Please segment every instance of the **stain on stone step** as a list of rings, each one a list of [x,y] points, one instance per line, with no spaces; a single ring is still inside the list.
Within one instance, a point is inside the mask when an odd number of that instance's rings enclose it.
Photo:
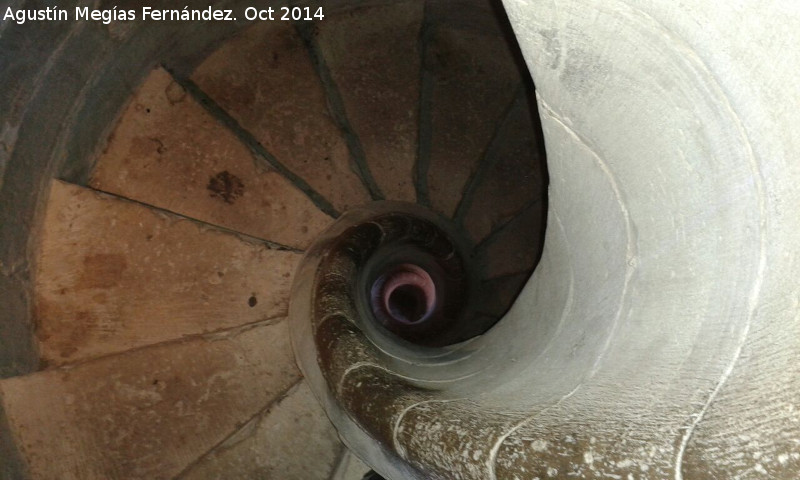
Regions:
[[[123,273],[127,268],[127,262],[124,256],[120,254],[92,254],[84,257],[83,262],[84,269],[81,273],[80,278],[76,286],[77,289],[107,288],[111,288],[119,284],[122,278]]]
[[[241,197],[244,192],[244,185],[241,179],[225,170],[210,178],[207,188],[211,193],[211,196],[220,198],[229,204],[233,204],[237,198]]]

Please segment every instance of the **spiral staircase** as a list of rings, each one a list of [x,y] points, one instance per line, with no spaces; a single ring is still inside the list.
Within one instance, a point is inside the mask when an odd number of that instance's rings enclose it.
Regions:
[[[32,249],[30,300],[35,328],[36,371],[0,380],[5,436],[4,478],[102,479],[163,478],[361,479],[368,468],[343,445],[295,363],[287,320],[293,276],[305,251],[344,212],[381,205],[390,210],[416,208],[451,235],[463,255],[462,283],[469,283],[470,314],[458,313],[459,327],[445,335],[423,329],[412,334],[416,343],[454,344],[482,334],[506,312],[536,265],[542,248],[546,201],[546,172],[532,85],[504,19],[486,3],[479,23],[453,20],[447,10],[414,0],[341,9],[314,23],[263,22],[228,34],[190,73],[177,73],[166,60],[144,75],[95,149],[84,181],[49,180]],[[449,300],[456,307],[469,300],[464,295]]]
[[[794,1],[747,0],[734,3],[565,0],[328,1],[321,1],[326,17],[321,22],[49,22],[0,25],[0,429],[0,475],[4,478],[284,478],[359,479],[370,467],[390,480],[514,480],[551,478],[794,479],[800,475],[800,260],[800,148],[799,125],[800,10]],[[223,0],[214,5],[243,12],[247,2]]]

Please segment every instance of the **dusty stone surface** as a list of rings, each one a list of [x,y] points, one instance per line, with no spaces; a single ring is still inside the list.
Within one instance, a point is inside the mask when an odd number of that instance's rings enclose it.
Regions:
[[[468,180],[481,160],[499,123],[514,97],[514,92],[521,82],[522,78],[504,38],[493,35],[476,34],[445,27],[436,28],[426,53],[426,66],[431,72],[434,81],[431,108],[432,139],[428,177],[429,195],[434,208],[449,217],[453,214]]]
[[[335,468],[343,447],[333,427],[319,404],[305,383],[301,382],[279,400],[250,421],[232,436],[180,476],[180,480],[243,479],[291,479],[328,480]]]
[[[408,408],[431,398],[427,392],[411,387],[408,383],[377,365],[369,364],[361,364],[342,378],[337,394],[342,405],[376,441],[386,447],[395,448],[395,426],[402,418]]]
[[[294,364],[286,321],[275,324],[150,347],[83,364],[74,368],[53,370],[0,381],[0,395],[13,432],[35,479],[160,479],[173,478],[204,453],[225,439],[299,380],[300,375]]]
[[[351,366],[360,363],[367,363],[378,364],[379,362],[374,348],[365,337],[363,333],[348,319],[342,315],[330,315],[315,330],[317,351],[319,356],[319,366],[325,374],[330,390],[335,392]]]
[[[67,363],[190,335],[271,319],[286,315],[292,274],[300,255],[294,252],[277,250],[133,203],[55,180],[52,185],[38,252],[34,301],[41,360],[50,366]]]
[[[414,406],[405,411],[401,419],[397,422],[394,434],[396,447],[408,461],[427,470],[433,478],[441,479],[460,478],[466,479],[493,478],[491,474],[493,447],[518,420],[522,416],[509,413],[483,410],[470,401],[444,401],[440,400],[422,403]],[[512,477],[496,477],[504,479]]]
[[[510,220],[494,235],[488,239],[483,247],[478,250],[478,261],[485,265],[486,271],[486,278],[492,278],[526,272],[530,272],[536,265],[542,253],[546,215],[544,202],[538,202],[526,208],[516,217]]]
[[[496,228],[520,213],[525,207],[535,200],[544,201],[547,178],[545,158],[541,153],[543,149],[532,116],[537,114],[533,100],[524,95],[520,95],[505,121],[499,128],[497,136],[488,150],[485,162],[490,162],[489,166],[477,181],[477,186],[470,200],[470,205],[464,219],[464,224],[474,242],[480,242]]]
[[[338,463],[334,472],[330,478],[330,480],[363,480],[364,477],[371,469],[365,464],[355,455],[351,451],[347,450],[343,454]]]
[[[371,172],[387,200],[415,201],[416,194],[413,182],[417,145],[420,58],[419,39],[424,2],[413,0],[394,4],[355,8],[329,18],[319,24],[317,41],[344,102],[347,117],[360,140]]]
[[[293,172],[302,178],[341,211],[370,200],[350,161],[350,156],[345,140],[330,116],[321,82],[315,71],[303,42],[289,22],[258,22],[226,42],[194,71],[192,79],[246,129],[273,155]]]
[[[161,68],[152,72],[134,96],[111,136],[92,173],[90,184],[94,188],[113,193],[264,239],[299,248],[305,248],[332,219],[318,210],[308,197],[279,174],[258,163],[248,149],[229,131],[213,118]]]

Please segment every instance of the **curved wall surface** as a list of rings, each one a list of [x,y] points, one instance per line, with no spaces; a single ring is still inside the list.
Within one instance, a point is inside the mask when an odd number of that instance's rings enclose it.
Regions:
[[[424,478],[537,478],[571,476],[586,478],[748,478],[766,474],[772,478],[795,478],[800,467],[798,416],[798,250],[800,243],[797,212],[800,138],[795,132],[800,116],[792,104],[800,95],[800,86],[794,74],[800,64],[800,10],[789,2],[739,2],[723,10],[706,1],[681,6],[656,2],[508,1],[506,8],[534,79],[547,149],[550,184],[547,236],[542,261],[512,310],[486,336],[454,349],[460,356],[422,373],[395,369],[378,354],[365,354],[338,378],[329,409],[341,431],[352,430],[353,447],[393,479],[414,476],[399,463],[414,465]],[[395,398],[366,398],[359,389],[394,389]],[[300,355],[301,364],[313,371],[314,356]],[[361,435],[364,430],[383,446],[367,445]],[[381,459],[377,450],[394,452],[398,459]]]
[[[509,2],[505,4],[535,80],[547,145],[551,182],[551,216],[560,222],[568,252],[553,262],[569,264],[575,290],[558,335],[553,337],[549,353],[534,363],[546,366],[560,355],[550,376],[535,366],[526,386],[534,389],[574,371],[574,388],[521,428],[531,439],[545,433],[553,447],[543,458],[577,448],[564,440],[575,422],[589,426],[583,437],[584,461],[598,458],[592,451],[604,450],[603,460],[585,461],[583,468],[615,470],[630,462],[657,477],[747,477],[765,473],[775,478],[792,478],[798,470],[798,341],[797,250],[800,245],[796,212],[800,195],[797,187],[800,138],[795,132],[800,116],[786,101],[800,97],[800,86],[794,74],[800,62],[800,11],[790,2],[738,2],[723,9],[705,1],[681,6],[656,2]],[[520,304],[535,309],[538,299],[530,289]],[[524,321],[524,315],[510,315],[509,323]]]
[[[309,375],[351,447],[389,478],[498,478],[641,476],[652,478],[795,478],[800,470],[800,303],[798,250],[800,246],[800,138],[799,134],[800,9],[792,2],[741,1],[720,7],[714,2],[691,3],[506,0],[505,6],[536,84],[550,172],[550,198],[546,244],[540,265],[509,314],[485,336],[456,349],[465,354],[454,365],[405,372],[392,405],[397,407],[388,443],[374,444],[367,425],[333,404],[319,373]],[[225,23],[180,28],[140,23],[121,29],[98,24],[52,23],[0,27],[0,52],[26,51],[26,55],[0,57],[0,246],[0,376],[14,376],[37,369],[30,322],[28,238],[35,233],[37,205],[52,176],[79,182],[87,175],[91,155],[140,79],[165,57],[172,68],[188,72],[220,41],[240,26]]]

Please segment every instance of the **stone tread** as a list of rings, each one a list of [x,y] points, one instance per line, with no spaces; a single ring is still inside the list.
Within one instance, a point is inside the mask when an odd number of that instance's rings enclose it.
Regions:
[[[355,455],[350,451],[348,450],[343,452],[343,453],[330,480],[363,480],[364,477],[371,469],[365,464]]]
[[[230,114],[288,169],[302,178],[341,212],[370,200],[367,191],[355,171],[345,139],[330,116],[322,83],[314,68],[304,42],[290,23],[277,22],[260,22],[240,32],[207,58],[193,73],[192,80],[210,97]]]
[[[432,76],[431,133],[430,160],[427,178],[430,199],[433,207],[447,216],[453,215],[467,182],[479,164],[504,113],[508,108],[522,79],[511,52],[502,37],[467,32],[441,26],[435,29],[426,51],[426,67]]]
[[[52,184],[37,256],[34,299],[37,334],[42,362],[52,366],[109,354],[182,337],[272,319],[286,314],[292,275],[300,255],[290,251],[271,249],[261,242],[251,241],[135,203],[55,180]]]
[[[333,220],[320,211],[304,193],[278,173],[257,160],[246,146],[230,131],[215,119],[162,69],[156,69],[145,80],[121,116],[91,174],[90,185],[97,189],[116,194],[257,237],[298,248],[304,248]]]
[[[540,144],[543,140],[536,137],[537,128],[532,117],[537,110],[528,103],[535,100],[524,95],[519,95],[508,115],[498,130],[497,135],[487,152],[486,169],[481,166],[481,175],[476,181],[476,186],[464,218],[464,225],[475,243],[480,242],[499,226],[514,217],[535,200],[542,199],[546,194],[547,175],[545,162]]]
[[[341,443],[335,430],[305,382],[301,382],[283,397],[256,416],[236,433],[177,478],[181,480],[282,479],[326,480],[331,477],[344,447]]]
[[[510,220],[495,231],[478,250],[478,260],[486,269],[485,278],[490,279],[498,277],[531,272],[537,264],[542,253],[544,238],[543,232],[547,213],[543,202],[537,202],[522,210],[519,215]]]
[[[13,433],[33,478],[59,480],[172,479],[203,454],[221,442],[301,379],[294,363],[286,321],[281,322],[153,346],[84,363],[74,367],[50,370],[0,381],[0,397]]]
[[[353,8],[339,15],[332,16],[319,24],[317,42],[342,98],[348,119],[361,142],[370,171],[385,197],[390,200],[415,201],[416,194],[413,182],[417,148],[420,58],[419,41],[424,2],[412,0],[394,4]]]

